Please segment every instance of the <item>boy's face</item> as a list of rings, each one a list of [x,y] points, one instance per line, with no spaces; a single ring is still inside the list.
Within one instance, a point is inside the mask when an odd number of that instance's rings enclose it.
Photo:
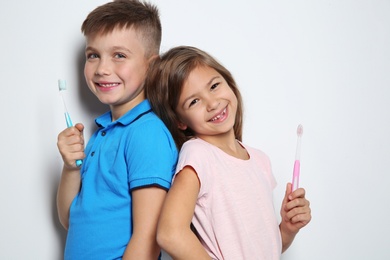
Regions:
[[[150,59],[145,57],[145,49],[141,41],[134,30],[125,28],[123,29],[115,29],[110,33],[104,35],[98,34],[86,37],[86,59],[84,73],[87,83],[90,89],[98,98],[101,102],[110,106],[114,119],[115,120],[144,100],[143,84]]]

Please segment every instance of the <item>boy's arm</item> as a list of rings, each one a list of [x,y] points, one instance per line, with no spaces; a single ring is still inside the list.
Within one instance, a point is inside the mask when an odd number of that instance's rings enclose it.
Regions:
[[[82,159],[85,157],[84,152],[84,141],[82,133],[84,126],[77,123],[75,127],[68,128],[61,132],[58,136],[57,146],[64,162],[64,164],[60,182],[57,193],[57,208],[60,222],[67,231],[69,224],[69,211],[72,201],[79,191],[81,185],[80,174],[80,170],[75,163],[77,159]]]
[[[211,259],[190,227],[197,199],[199,193],[200,185],[196,172],[190,167],[185,167],[180,173],[176,175],[175,180],[170,190],[169,191],[161,213],[157,231],[157,240],[159,244],[173,259],[177,260],[184,259],[189,260],[194,259],[198,260],[205,259]]]
[[[133,232],[122,259],[133,259],[142,260],[157,259],[160,253],[160,249],[156,241],[156,234],[157,224],[161,209],[167,192],[163,189],[158,187],[149,187],[145,188],[140,188],[132,191],[132,202]]]
[[[60,182],[57,193],[57,209],[59,217],[60,222],[65,229],[68,230],[69,224],[69,216],[70,206],[73,200],[79,191],[81,186],[80,173],[79,169],[74,170],[68,169],[64,166]]]
[[[305,226],[310,222],[311,218],[311,214],[310,203],[305,197],[305,190],[302,188],[300,188],[291,193],[292,187],[291,183],[288,183],[286,189],[285,197],[284,197],[280,211],[282,220],[279,226],[281,234],[282,240],[282,252],[285,252],[290,246],[299,230]]]

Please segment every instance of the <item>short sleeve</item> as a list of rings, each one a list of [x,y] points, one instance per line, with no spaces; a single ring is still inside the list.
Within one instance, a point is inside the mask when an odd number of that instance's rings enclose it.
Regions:
[[[183,168],[187,166],[191,166],[195,171],[200,183],[199,198],[208,193],[209,188],[212,184],[212,179],[208,172],[212,168],[210,164],[214,160],[210,159],[210,153],[207,148],[207,147],[200,143],[193,140],[185,142],[180,151],[179,158],[176,168],[176,174],[178,174]]]
[[[129,185],[131,190],[142,187],[155,185],[166,189],[170,189],[172,178],[174,172],[177,159],[177,149],[169,132],[161,122],[157,120],[147,120],[135,126],[127,147],[126,150],[126,160],[128,163]]]

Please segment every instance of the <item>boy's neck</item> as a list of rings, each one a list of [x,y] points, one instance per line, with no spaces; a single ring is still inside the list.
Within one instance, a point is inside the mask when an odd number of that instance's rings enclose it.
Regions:
[[[143,93],[142,93],[132,100],[131,101],[124,104],[118,105],[110,105],[110,106],[112,121],[113,122],[117,120],[125,114],[131,110],[143,101],[145,100],[145,97]]]

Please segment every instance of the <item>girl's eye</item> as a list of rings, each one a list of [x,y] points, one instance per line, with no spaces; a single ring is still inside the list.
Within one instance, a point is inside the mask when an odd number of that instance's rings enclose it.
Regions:
[[[221,83],[216,83],[211,86],[211,90],[213,90],[218,87],[218,85]]]
[[[89,53],[91,54],[86,54],[87,59],[93,59],[98,58],[98,55],[94,53]]]
[[[197,99],[195,99],[191,101],[189,105],[189,107],[190,107],[196,104],[199,100]]]

